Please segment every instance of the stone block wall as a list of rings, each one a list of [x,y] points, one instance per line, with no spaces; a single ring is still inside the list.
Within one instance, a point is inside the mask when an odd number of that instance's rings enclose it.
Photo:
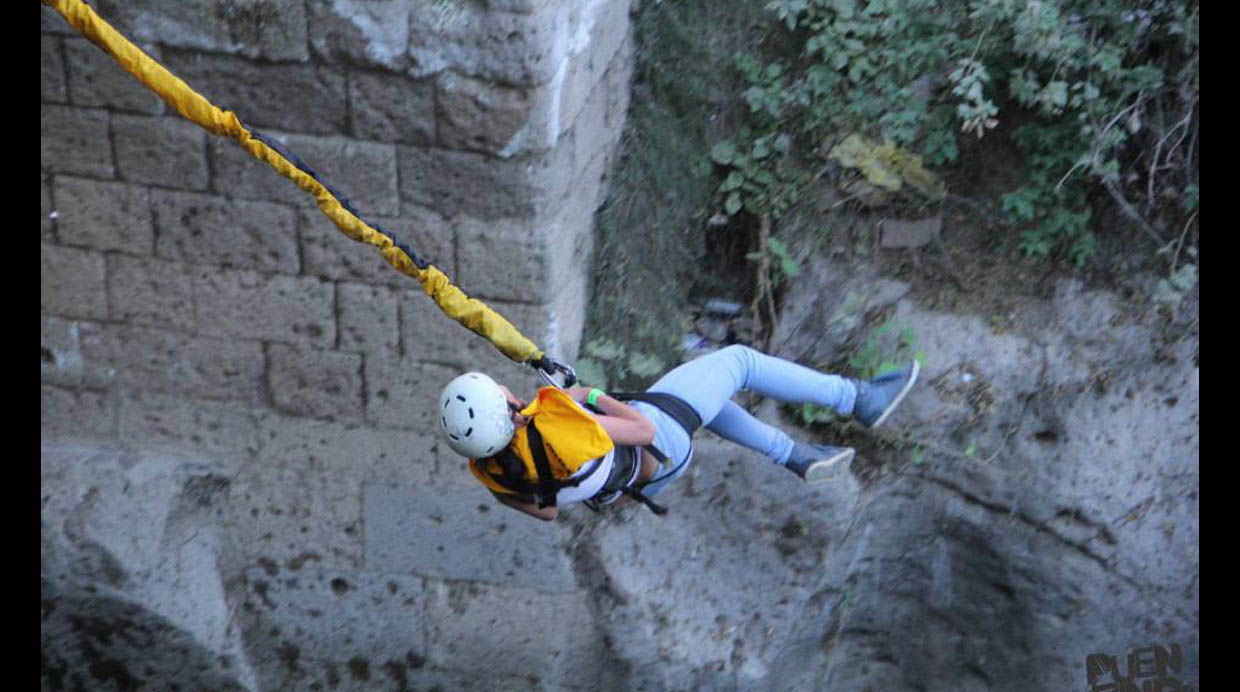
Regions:
[[[488,672],[491,687],[515,689],[535,673],[548,681],[599,646],[564,550],[570,533],[488,513],[489,497],[434,435],[434,399],[446,381],[467,368],[490,371],[516,391],[533,391],[538,379],[441,313],[416,282],[389,268],[372,246],[351,242],[316,210],[310,197],[236,146],[185,121],[49,9],[41,7],[41,383],[45,597],[75,603],[99,581],[77,556],[98,550],[125,576],[108,598],[134,628],[136,607],[205,648],[202,677],[254,689],[304,689],[346,679],[357,689],[387,689],[398,679],[445,685],[471,679],[477,632],[512,647],[508,669]],[[206,97],[287,146],[371,222],[391,231],[448,274],[466,293],[486,301],[550,355],[572,361],[581,342],[594,211],[602,201],[627,106],[632,50],[628,0],[188,0],[101,0],[92,4],[106,20]],[[188,524],[210,526],[219,541],[201,547],[212,559],[173,560],[187,548],[133,547],[122,519],[90,524],[108,503],[160,504],[138,515],[179,536]],[[566,612],[579,652],[547,666],[539,641],[513,639],[491,605],[516,602]],[[45,621],[45,655],[67,663],[101,647],[64,615]],[[335,604],[360,631],[344,645],[318,617]],[[183,591],[220,602],[199,603],[200,616],[160,608]],[[155,564],[176,564],[174,576],[152,577]],[[201,498],[203,483],[218,483],[226,491]],[[541,556],[523,564],[522,540]],[[101,474],[121,474],[125,483],[100,482]]]

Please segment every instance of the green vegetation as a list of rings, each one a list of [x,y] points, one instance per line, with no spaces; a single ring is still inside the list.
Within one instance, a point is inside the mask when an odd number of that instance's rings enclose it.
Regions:
[[[661,375],[666,369],[665,363],[657,357],[640,352],[631,352],[620,342],[605,338],[589,341],[583,348],[583,358],[579,359],[575,369],[581,382],[588,385],[609,389],[612,382],[618,382],[634,378],[638,381],[648,381]]]
[[[766,3],[665,0],[641,5],[634,17],[637,41],[632,103],[607,206],[600,210],[587,341],[623,342],[624,354],[592,360],[613,383],[636,387],[646,382],[629,361],[677,363],[689,296],[719,296],[748,303],[759,328],[770,326],[779,286],[800,274],[796,249],[810,242],[848,243],[847,230],[826,237],[810,203],[826,180],[842,193],[832,208],[853,201],[887,215],[937,214],[945,197],[963,197],[983,208],[988,194],[1003,216],[991,247],[1038,261],[1086,267],[1103,244],[1139,250],[1167,266],[1161,296],[1171,301],[1197,280],[1199,15],[1197,2],[1146,0],[770,0]],[[953,190],[949,182],[959,172],[985,169],[983,161],[997,162],[1014,180],[1006,189]]]
[[[899,369],[911,359],[915,359],[924,366],[926,361],[926,352],[918,348],[918,338],[914,329],[908,324],[897,326],[893,320],[888,319],[867,333],[847,361],[849,376],[861,379],[869,379],[881,374]],[[808,403],[787,407],[788,412],[806,426],[839,423],[841,418],[830,408]]]
[[[823,152],[859,132],[882,141],[890,153],[918,151],[931,166],[950,167],[960,158],[959,132],[982,140],[1004,117],[1012,120],[1011,136],[1026,157],[1027,182],[1002,196],[1002,207],[1025,255],[1039,258],[1058,257],[1083,266],[1096,251],[1096,214],[1106,200],[1162,249],[1185,243],[1168,234],[1196,221],[1199,19],[1196,2],[1042,0],[773,0],[765,5],[782,24],[780,54],[737,53],[734,65],[747,86],[738,94],[750,111],[742,129],[713,147],[712,158],[725,167],[719,191],[725,212],[779,215],[796,196],[799,179],[780,175],[779,153],[797,152],[819,164],[828,162]],[[884,178],[865,173],[880,187]]]
[[[717,257],[740,256],[753,249],[748,233],[704,232],[717,183],[712,176],[710,145],[735,125],[733,92],[740,82],[721,68],[734,53],[749,46],[769,20],[760,3],[701,0],[667,0],[644,3],[633,17],[636,41],[632,99],[617,161],[611,173],[609,198],[596,217],[596,242],[592,272],[592,292],[583,351],[603,379],[615,387],[638,388],[651,382],[628,364],[628,358],[654,358],[669,365],[681,362],[680,341],[687,328],[689,295],[738,297],[736,271]],[[606,348],[592,352],[590,343],[601,340],[624,343],[624,355],[610,358]]]

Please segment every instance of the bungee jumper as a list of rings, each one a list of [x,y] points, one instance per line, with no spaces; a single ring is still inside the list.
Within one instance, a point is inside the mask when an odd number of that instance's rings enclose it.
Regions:
[[[686,362],[666,373],[645,392],[607,394],[596,388],[547,386],[539,389],[533,401],[525,402],[485,374],[473,372],[460,375],[445,386],[439,404],[440,431],[453,451],[469,458],[469,470],[504,505],[548,522],[557,518],[559,505],[581,502],[595,511],[630,497],[662,516],[667,510],[652,499],[687,471],[693,456],[692,435],[702,426],[723,438],[763,454],[812,485],[840,476],[856,452],[853,448],[803,443],[757,418],[731,399],[742,390],[792,404],[811,403],[830,407],[872,429],[882,425],[915,384],[920,367],[915,359],[902,369],[864,381],[823,373],[737,343]]]
[[[444,273],[391,232],[363,220],[350,203],[291,152],[271,138],[245,125],[235,114],[212,104],[114,29],[82,0],[41,0],[185,118],[213,134],[229,138],[315,198],[317,208],[348,238],[374,246],[394,269],[414,279],[445,314],[488,341],[512,361],[532,366],[546,384],[529,403],[482,373],[467,373],[450,382],[440,400],[440,427],[452,449],[470,459],[470,470],[502,503],[543,520],[555,520],[559,505],[580,502],[596,510],[630,497],[661,515],[667,511],[651,499],[686,471],[692,458],[694,432],[703,425],[721,437],[764,454],[811,484],[827,480],[856,454],[852,448],[805,444],[760,421],[730,399],[743,389],[783,402],[826,405],[872,429],[883,423],[915,383],[920,368],[915,360],[900,371],[861,381],[824,373],[735,344],[673,368],[645,392],[605,394],[598,389],[572,386],[577,379],[572,367],[549,356],[488,305],[461,292]]]

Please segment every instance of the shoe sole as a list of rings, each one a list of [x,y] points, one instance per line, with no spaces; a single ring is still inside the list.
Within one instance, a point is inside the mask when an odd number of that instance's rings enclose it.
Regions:
[[[844,449],[836,455],[826,459],[816,461],[808,467],[805,473],[805,482],[811,485],[835,479],[831,472],[841,465],[850,462],[856,453],[854,449]]]
[[[911,389],[915,383],[919,374],[920,366],[916,360],[913,360],[913,367],[911,375],[907,383],[875,422],[868,427],[868,429],[874,429],[880,426],[890,415]]]

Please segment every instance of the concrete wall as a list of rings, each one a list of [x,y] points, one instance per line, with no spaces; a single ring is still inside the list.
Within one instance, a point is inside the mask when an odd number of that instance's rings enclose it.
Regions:
[[[107,614],[107,626],[140,638],[171,631],[201,655],[196,675],[210,688],[301,689],[342,680],[358,689],[388,689],[398,678],[450,686],[457,675],[484,675],[495,687],[551,679],[599,646],[566,557],[567,529],[546,530],[488,513],[489,498],[433,435],[434,399],[446,381],[464,369],[487,369],[518,391],[535,387],[534,375],[440,313],[415,282],[388,267],[374,248],[348,240],[317,212],[307,195],[235,146],[184,121],[45,7],[41,9],[41,385],[45,600]],[[99,13],[202,94],[288,146],[370,219],[417,249],[471,295],[484,299],[551,355],[572,360],[581,342],[593,221],[626,112],[632,49],[628,0],[99,1]],[[44,613],[45,682],[116,670],[158,688],[178,669],[149,664],[145,675],[115,637],[94,637],[71,606]],[[580,652],[547,665],[544,646],[498,620],[490,606],[514,602],[533,613],[560,610]],[[479,638],[509,649],[505,664],[480,674],[471,652]]]

